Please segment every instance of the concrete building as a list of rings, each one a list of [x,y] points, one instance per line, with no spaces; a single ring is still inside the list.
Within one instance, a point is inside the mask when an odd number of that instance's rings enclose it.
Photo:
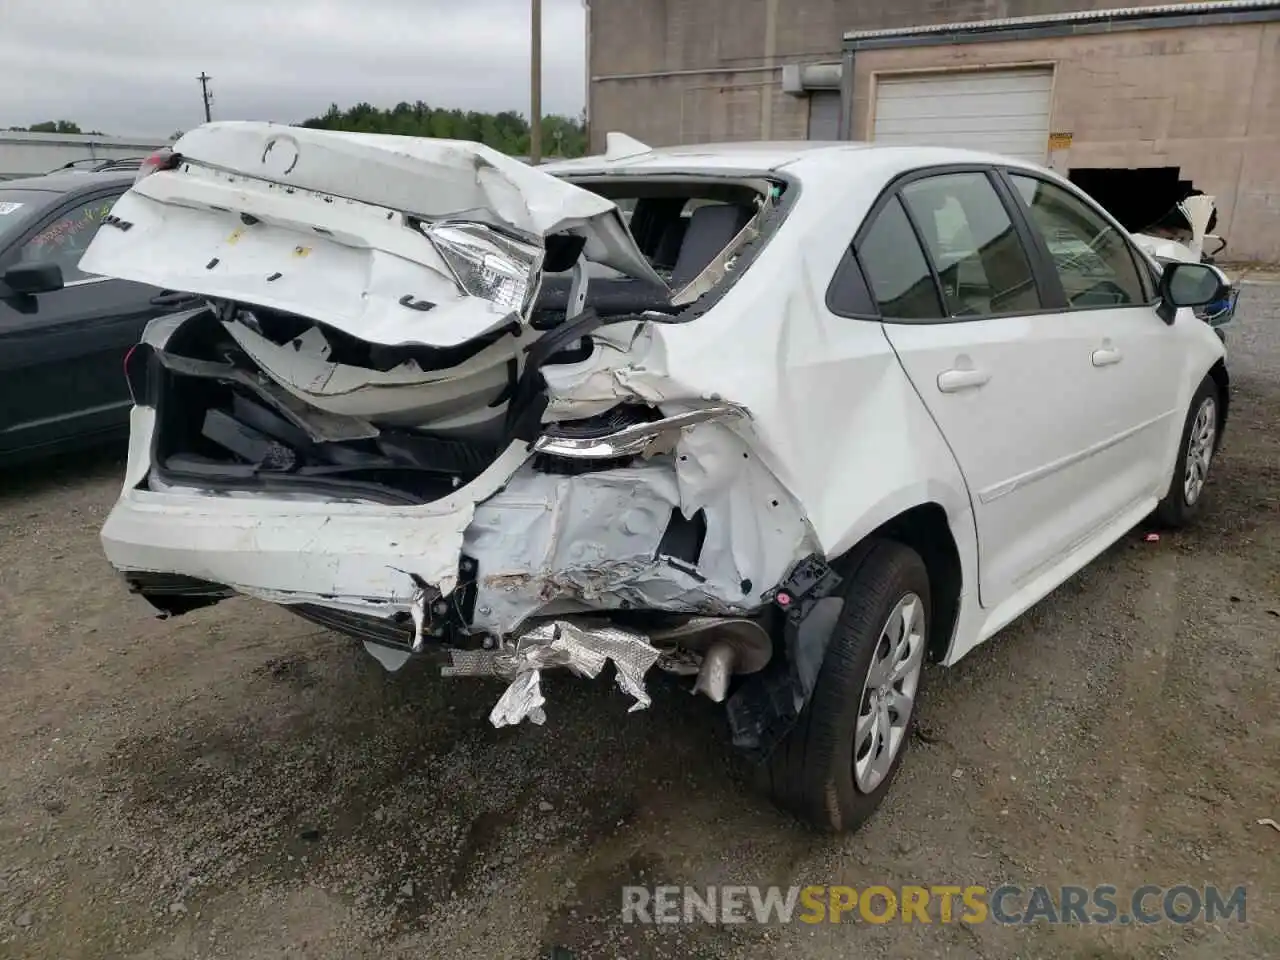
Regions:
[[[1097,0],[589,0],[589,118],[594,147],[601,148],[605,132],[618,129],[652,145],[758,139],[849,139],[970,146],[1025,157],[1050,165],[1094,194],[1133,229],[1140,229],[1193,188],[1215,196],[1219,210],[1217,232],[1229,238],[1228,258],[1280,261],[1280,0],[1167,3],[1157,6]]]

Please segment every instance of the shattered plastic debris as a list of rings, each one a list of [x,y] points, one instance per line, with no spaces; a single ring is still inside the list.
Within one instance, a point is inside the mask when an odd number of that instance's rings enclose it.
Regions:
[[[1268,826],[1279,832],[1280,830],[1280,823],[1277,823],[1274,819],[1268,818],[1264,818],[1257,821],[1258,825]]]
[[[565,621],[553,621],[538,626],[521,636],[514,651],[450,651],[450,664],[442,668],[442,676],[512,676],[512,681],[490,714],[490,721],[496,727],[514,725],[527,718],[536,724],[545,723],[544,700],[540,687],[541,671],[546,668],[565,667],[581,677],[597,678],[609,660],[614,662],[619,687],[634,699],[630,712],[648,707],[652,703],[643,685],[644,676],[658,659],[660,652],[641,634],[609,626],[584,626]]]
[[[1151,543],[1155,543],[1160,541],[1160,535],[1157,533],[1148,533],[1144,538],[1145,542]]]

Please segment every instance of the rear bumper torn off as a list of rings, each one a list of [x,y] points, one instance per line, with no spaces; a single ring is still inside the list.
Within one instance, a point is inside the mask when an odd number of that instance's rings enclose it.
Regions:
[[[498,726],[540,717],[540,670],[566,667],[581,676],[596,677],[611,659],[621,684],[640,706],[647,705],[643,676],[663,654],[691,655],[698,676],[697,690],[723,702],[729,674],[753,673],[770,660],[769,636],[751,617],[767,604],[768,593],[809,543],[809,530],[760,464],[744,460],[731,430],[708,424],[691,428],[680,443],[688,458],[660,456],[619,468],[571,475],[547,472],[530,460],[526,444],[514,443],[482,477],[447,499],[423,506],[395,506],[171,489],[126,488],[103,528],[106,556],[128,579],[142,581],[151,573],[239,593],[288,606],[307,619],[359,637],[388,669],[398,669],[421,637],[424,651],[452,658],[445,675],[494,674],[513,679],[491,719]],[[652,628],[634,629],[607,618],[642,612]],[[761,527],[757,518],[759,500],[773,504],[777,522]]]
[[[475,609],[470,628],[498,638],[512,634],[532,615],[638,607],[687,613],[742,614],[757,604],[735,565],[706,569],[664,554],[664,539],[681,507],[675,479],[668,466],[653,464],[570,478],[518,469],[501,491],[477,505],[467,500],[450,506],[398,507],[354,503],[296,502],[139,490],[126,491],[111,513],[101,534],[108,558],[119,570],[175,574],[230,587],[236,592],[284,604],[313,603],[360,612],[410,613],[418,577],[448,596],[458,585],[459,559],[464,556],[475,562]]]

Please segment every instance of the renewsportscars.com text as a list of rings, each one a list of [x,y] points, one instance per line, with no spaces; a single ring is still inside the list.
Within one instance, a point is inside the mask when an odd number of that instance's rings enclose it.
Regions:
[[[656,924],[829,923],[853,922],[923,924],[1139,924],[1214,922],[1229,920],[1245,923],[1247,894],[1244,886],[1231,889],[1183,884],[1167,888],[1153,885],[1141,886],[1127,893],[1112,885],[1059,887],[1003,885],[998,887],[945,885],[853,888],[846,886],[725,886],[696,888],[688,886],[624,887],[622,891],[622,920],[626,923]]]

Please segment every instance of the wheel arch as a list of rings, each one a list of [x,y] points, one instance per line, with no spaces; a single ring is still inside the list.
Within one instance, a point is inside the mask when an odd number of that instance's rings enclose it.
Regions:
[[[965,591],[965,567],[960,546],[953,531],[953,523],[945,508],[937,502],[929,501],[912,506],[887,520],[870,533],[866,539],[888,539],[913,549],[923,560],[929,575],[931,620],[927,650],[930,661],[939,662],[945,658],[960,619],[961,604]]]
[[[1215,451],[1221,444],[1227,423],[1230,406],[1230,379],[1225,362],[1225,358],[1219,358],[1208,371],[1208,377],[1212,379],[1217,388],[1218,396],[1218,412],[1217,435],[1215,439]]]

